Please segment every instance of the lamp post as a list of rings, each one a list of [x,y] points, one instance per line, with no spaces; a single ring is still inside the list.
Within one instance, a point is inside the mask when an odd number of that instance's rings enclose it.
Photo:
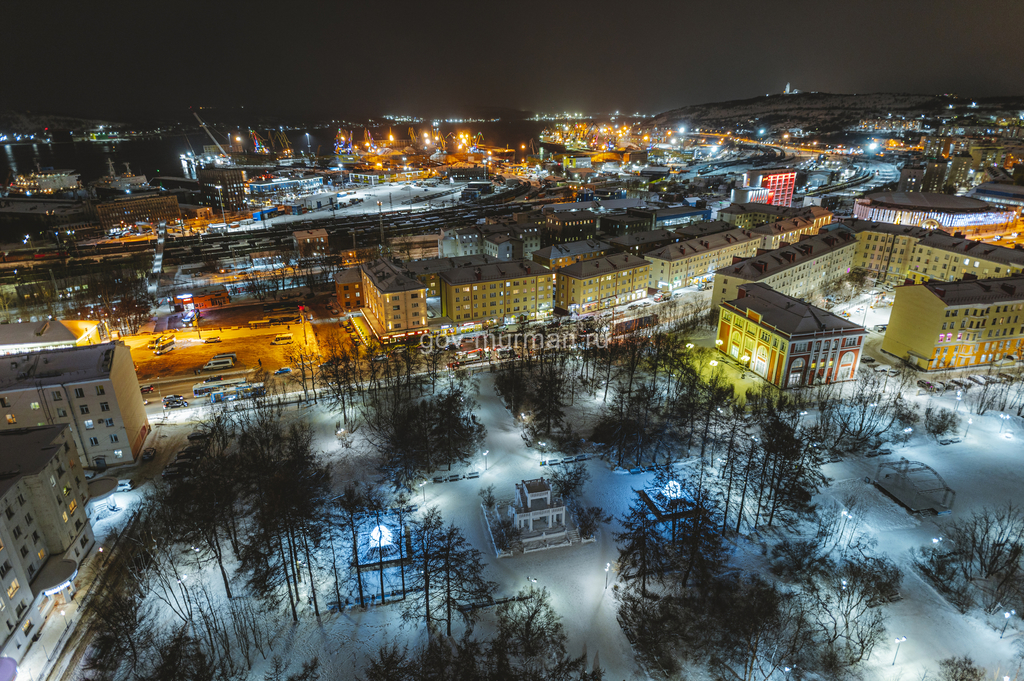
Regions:
[[[419,485],[422,491],[423,497],[423,501],[425,504],[425,486],[427,483],[427,481],[422,481]]]
[[[65,630],[67,629],[69,625],[68,621],[66,617],[66,611],[62,609],[60,613],[64,619],[65,623]]]
[[[1001,632],[1000,639],[1002,639],[1008,624],[1009,620],[1011,616],[1016,614],[1015,610],[1010,610],[1012,611],[1004,612],[1004,626]]]
[[[901,636],[903,637],[896,638],[895,641],[897,645],[892,666],[895,666],[896,661],[901,643],[907,640],[907,636]]]
[[[957,390],[956,399],[957,403],[954,411],[958,411],[959,405],[961,401],[962,397],[962,392],[961,390]]]
[[[608,587],[609,577],[610,566],[610,562],[605,564],[607,565],[606,566],[604,570],[605,572],[606,577],[605,584],[605,591]]]
[[[967,427],[965,431],[964,437],[966,438],[967,434],[969,431],[970,425],[972,425],[974,419],[970,418],[969,417]]]
[[[226,219],[225,214],[223,197],[222,192],[222,185],[218,184],[216,187],[218,191],[219,202],[222,215],[222,222],[226,224]]]
[[[1006,414],[1000,413],[999,417],[1001,421],[1000,429],[999,433],[1002,434],[1005,423],[1009,420],[1010,416]]]
[[[485,450],[483,453],[484,460],[485,464],[485,472],[487,469],[487,465],[488,467],[487,460],[487,456],[489,452],[489,450]]]

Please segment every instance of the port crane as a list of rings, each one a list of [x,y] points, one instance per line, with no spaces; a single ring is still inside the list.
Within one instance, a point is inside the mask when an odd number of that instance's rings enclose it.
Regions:
[[[250,128],[249,131],[250,137],[253,143],[255,152],[261,154],[268,154],[269,150],[266,141],[261,137],[260,137],[256,131]]]
[[[194,111],[193,113],[202,128],[214,143],[220,152],[224,157],[228,157],[227,153],[221,145],[216,139],[207,125],[201,118],[198,113]]]

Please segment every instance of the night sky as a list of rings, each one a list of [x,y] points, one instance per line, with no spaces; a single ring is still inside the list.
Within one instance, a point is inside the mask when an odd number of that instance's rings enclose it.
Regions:
[[[863,0],[859,2],[683,2],[538,1],[394,2],[206,2],[148,1],[54,2],[7,0],[0,11],[3,64],[0,75],[0,108],[125,120],[140,116],[180,117],[191,106],[241,106],[268,114],[312,118],[387,114],[450,115],[483,105],[536,111],[657,112],[687,104],[746,98],[783,90],[787,81],[799,89],[848,93],[881,92],[954,93],[975,97],[1024,94],[1023,2],[1019,0]]]

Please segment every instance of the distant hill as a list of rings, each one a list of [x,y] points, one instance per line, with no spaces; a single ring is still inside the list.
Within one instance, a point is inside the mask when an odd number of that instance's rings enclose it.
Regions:
[[[925,95],[890,93],[861,94],[798,93],[790,95],[773,95],[742,100],[686,106],[659,114],[650,121],[655,126],[689,125],[703,127],[725,127],[738,126],[754,128],[759,126],[781,128],[799,127],[806,130],[825,133],[839,131],[865,118],[882,117],[891,114],[908,118],[923,116],[927,119],[953,113],[962,116],[967,114],[984,115],[1013,112],[1024,109],[1024,97],[1005,97],[974,100],[978,107],[971,107],[972,100],[949,95]]]
[[[109,126],[119,126],[123,124],[110,121],[80,118],[68,116],[6,110],[0,110],[0,133],[25,135],[42,133],[48,128],[52,130],[67,130],[82,131],[94,128],[100,125]]]

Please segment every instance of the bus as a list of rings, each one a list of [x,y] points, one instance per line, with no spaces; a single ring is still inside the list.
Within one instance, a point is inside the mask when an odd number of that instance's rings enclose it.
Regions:
[[[272,342],[273,345],[291,344],[293,341],[293,337],[291,333],[277,334]]]
[[[173,336],[160,341],[156,346],[154,350],[154,355],[161,355],[173,349],[175,343],[175,339]]]
[[[219,358],[215,357],[207,362],[202,368],[202,370],[211,370],[215,371],[219,369],[233,368],[234,366],[235,360],[229,357]]]
[[[193,394],[197,397],[209,394],[215,392],[222,392],[226,388],[234,389],[238,385],[245,384],[245,378],[228,379],[206,383],[201,383],[193,385]]]
[[[271,325],[270,319],[262,319],[260,320],[250,320],[248,323],[251,329],[265,328]]]
[[[213,390],[209,394],[211,404],[263,396],[265,393],[264,387],[262,383],[241,383],[243,384],[229,385]]]

